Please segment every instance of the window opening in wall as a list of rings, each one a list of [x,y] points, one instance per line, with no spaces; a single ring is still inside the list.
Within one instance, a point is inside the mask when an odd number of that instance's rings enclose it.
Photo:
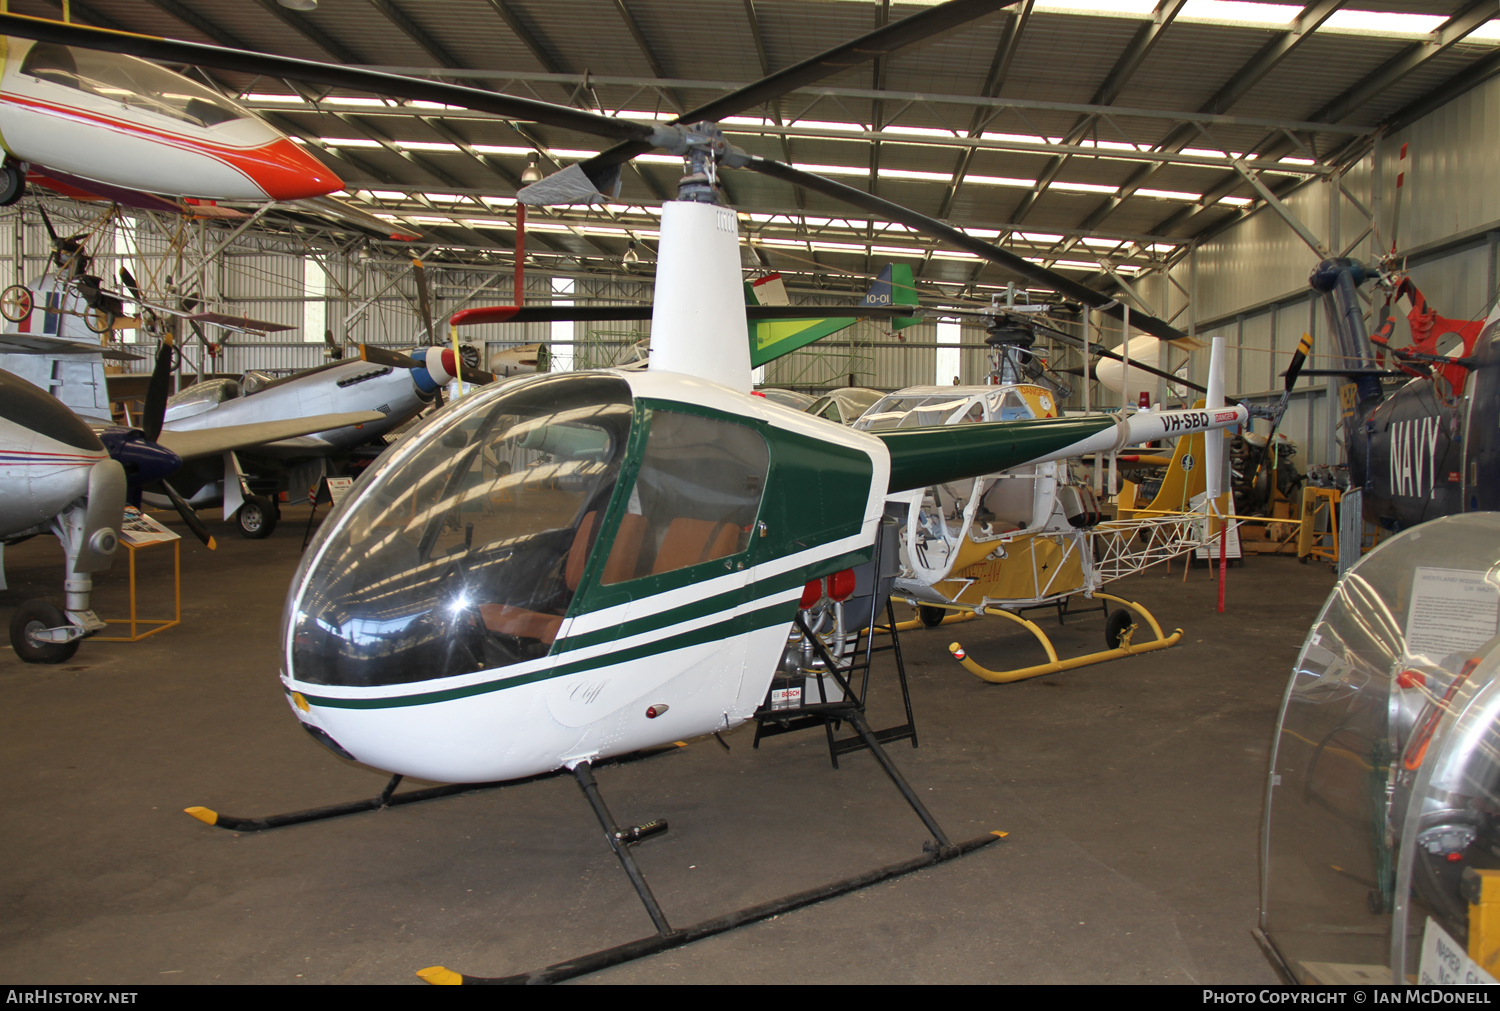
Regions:
[[[934,384],[943,386],[952,385],[961,385],[962,362],[960,349],[957,345],[961,342],[961,325],[955,320],[939,320],[936,325],[936,341],[937,345]]]
[[[315,258],[309,256],[304,258],[304,303],[302,324],[304,341],[322,343],[327,325],[327,308],[328,280],[326,274]]]
[[[574,321],[554,321],[551,325],[551,338],[552,342],[550,371],[557,372],[572,371],[574,366],[574,344],[576,327]],[[574,304],[572,298],[558,296],[572,296],[575,292],[575,278],[553,277],[551,281],[551,288],[553,293],[552,306],[570,306]]]

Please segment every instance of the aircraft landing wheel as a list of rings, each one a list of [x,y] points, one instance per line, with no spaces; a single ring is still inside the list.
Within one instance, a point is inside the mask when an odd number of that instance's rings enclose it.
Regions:
[[[113,330],[116,318],[114,313],[108,309],[102,308],[89,308],[84,311],[83,316],[84,322],[88,329],[97,334],[104,334]]]
[[[1108,649],[1116,649],[1120,647],[1124,632],[1137,622],[1131,612],[1124,608],[1119,608],[1108,615],[1105,628],[1105,640]]]
[[[0,316],[11,322],[21,322],[31,315],[34,304],[31,291],[23,285],[12,285],[0,292]]]
[[[25,175],[17,165],[6,165],[0,168],[0,207],[14,205],[25,193]]]
[[[66,643],[40,642],[31,637],[34,633],[53,628],[66,627],[69,623],[63,611],[50,601],[43,599],[35,599],[24,602],[12,615],[9,631],[12,648],[24,662],[56,664],[65,662],[75,654],[80,640],[76,638]]]
[[[245,501],[235,516],[240,533],[248,539],[262,539],[268,537],[274,531],[279,514],[271,502],[261,496],[255,496]]]
[[[924,627],[931,628],[938,627],[949,612],[942,608],[922,605],[918,609],[918,617]]]

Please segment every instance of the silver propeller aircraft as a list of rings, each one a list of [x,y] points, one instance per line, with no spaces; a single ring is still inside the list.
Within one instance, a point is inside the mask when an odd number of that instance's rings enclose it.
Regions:
[[[804,602],[825,597],[825,579],[872,564],[888,494],[1126,444],[1139,435],[1109,416],[1034,419],[865,433],[752,396],[737,216],[721,199],[719,172],[740,166],[839,197],[971,250],[1094,306],[1107,307],[1107,297],[925,216],[777,162],[747,156],[727,144],[715,122],[860,61],[886,54],[1004,7],[998,0],[954,0],[875,31],[664,125],[651,126],[495,93],[248,53],[0,17],[0,28],[142,55],[440,101],[625,141],[618,147],[522,192],[527,201],[592,199],[612,188],[628,158],[660,145],[686,159],[677,199],[663,204],[648,369],[531,376],[485,388],[432,415],[375,464],[319,532],[293,580],[284,614],[281,680],[292,710],[309,733],[336,753],[395,773],[455,783],[513,780],[568,768],[579,783],[657,928],[657,936],[505,982],[553,981],[683,943],[965,853],[995,836],[953,845],[900,776],[852,703],[830,707],[853,726],[935,837],[924,856],[872,874],[684,929],[671,928],[630,855],[629,844],[649,831],[616,827],[590,772],[598,762],[742,724],[761,706]],[[1239,406],[1213,411],[1160,412],[1182,435],[1244,422]],[[435,966],[420,975],[432,983],[485,982]],[[198,808],[201,819],[228,827],[271,828]],[[1179,335],[1162,321],[1137,316],[1138,327]]]

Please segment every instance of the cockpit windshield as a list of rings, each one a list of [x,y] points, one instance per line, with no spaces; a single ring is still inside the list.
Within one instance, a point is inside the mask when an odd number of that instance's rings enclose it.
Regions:
[[[232,120],[253,118],[251,113],[220,95],[178,74],[136,58],[47,43],[37,43],[27,52],[20,67],[21,73],[43,81],[75,89],[134,108],[138,108],[208,128]]]
[[[946,423],[954,413],[969,404],[971,396],[967,394],[949,394],[916,396],[896,394],[887,397],[874,404],[860,417],[853,427],[861,430],[876,431],[903,428],[936,426]]]
[[[610,376],[557,375],[541,377],[470,396],[419,433],[420,449],[377,468],[320,537],[303,588],[288,601],[295,679],[318,684],[361,686],[406,683],[501,667],[548,654],[582,576],[617,478],[631,425],[632,401],[628,383]]]

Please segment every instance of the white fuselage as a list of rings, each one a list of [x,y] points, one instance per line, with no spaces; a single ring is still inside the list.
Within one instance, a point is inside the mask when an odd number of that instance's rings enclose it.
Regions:
[[[0,537],[7,537],[44,527],[71,503],[88,494],[90,468],[108,457],[107,453],[72,446],[4,417],[0,417]]]

